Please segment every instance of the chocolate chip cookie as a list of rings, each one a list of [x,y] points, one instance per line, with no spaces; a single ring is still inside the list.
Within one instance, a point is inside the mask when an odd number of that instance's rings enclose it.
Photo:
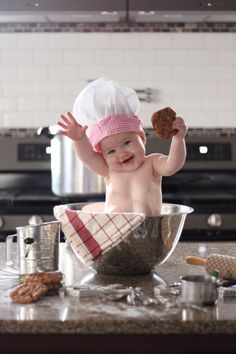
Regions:
[[[32,282],[36,282],[41,283],[46,285],[57,284],[61,282],[63,278],[63,276],[61,272],[41,272],[39,273],[35,273],[29,274],[25,276],[24,281],[26,283]]]
[[[153,128],[158,136],[162,139],[168,139],[172,137],[177,133],[177,130],[172,128],[173,121],[176,119],[176,112],[169,107],[165,108],[153,113],[151,119],[153,127]]]
[[[41,283],[33,282],[34,283],[23,284],[19,286],[14,290],[10,292],[10,297],[13,301],[18,303],[25,304],[37,301],[38,300],[45,295],[48,291],[48,287],[45,285]]]
[[[12,301],[23,304],[34,302],[40,299],[46,295],[54,295],[58,294],[59,290],[62,286],[61,280],[63,279],[63,274],[60,272],[41,272],[39,273],[34,273],[22,276],[20,281],[23,281],[23,284],[19,286],[9,294]]]

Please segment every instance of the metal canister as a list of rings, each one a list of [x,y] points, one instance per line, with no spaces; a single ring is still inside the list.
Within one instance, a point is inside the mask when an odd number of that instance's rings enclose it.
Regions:
[[[57,271],[59,263],[59,250],[60,228],[60,222],[55,221],[34,225],[21,226],[16,228],[17,234],[7,236],[6,241],[6,262],[9,266],[13,265],[17,267],[20,274],[28,274],[43,271]],[[12,244],[13,239],[16,235],[17,239],[17,260],[13,259]]]

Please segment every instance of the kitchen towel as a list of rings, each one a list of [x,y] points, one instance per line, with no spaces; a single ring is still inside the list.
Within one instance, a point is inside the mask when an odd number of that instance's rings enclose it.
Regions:
[[[140,214],[132,213],[106,213],[77,210],[69,210],[66,205],[54,206],[54,215],[57,220],[61,222],[62,230],[64,233],[68,242],[77,256],[81,260],[88,265],[92,265],[94,260],[101,254],[106,252],[127,238],[129,234],[137,228],[145,219],[145,215],[141,213]]]

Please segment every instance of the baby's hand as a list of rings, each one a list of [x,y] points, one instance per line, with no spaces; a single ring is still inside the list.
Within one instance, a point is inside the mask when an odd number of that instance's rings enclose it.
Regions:
[[[58,133],[61,135],[67,136],[68,137],[74,141],[78,141],[82,139],[85,135],[85,134],[87,127],[88,126],[83,126],[78,123],[70,112],[67,112],[67,116],[63,115],[61,115],[61,118],[63,122],[59,121],[56,123],[64,130],[60,130]]]
[[[172,126],[172,128],[177,130],[177,132],[174,136],[176,137],[183,138],[186,136],[187,132],[187,130],[188,130],[186,125],[184,119],[180,117],[176,117],[176,118],[173,123]]]

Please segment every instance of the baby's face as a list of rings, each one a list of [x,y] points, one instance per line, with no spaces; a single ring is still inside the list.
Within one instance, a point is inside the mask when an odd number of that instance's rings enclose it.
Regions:
[[[145,158],[145,147],[141,137],[137,134],[132,132],[122,133],[117,134],[104,138],[100,144],[100,148],[104,158],[108,166],[111,170],[123,172],[130,171],[137,169],[143,162]]]

